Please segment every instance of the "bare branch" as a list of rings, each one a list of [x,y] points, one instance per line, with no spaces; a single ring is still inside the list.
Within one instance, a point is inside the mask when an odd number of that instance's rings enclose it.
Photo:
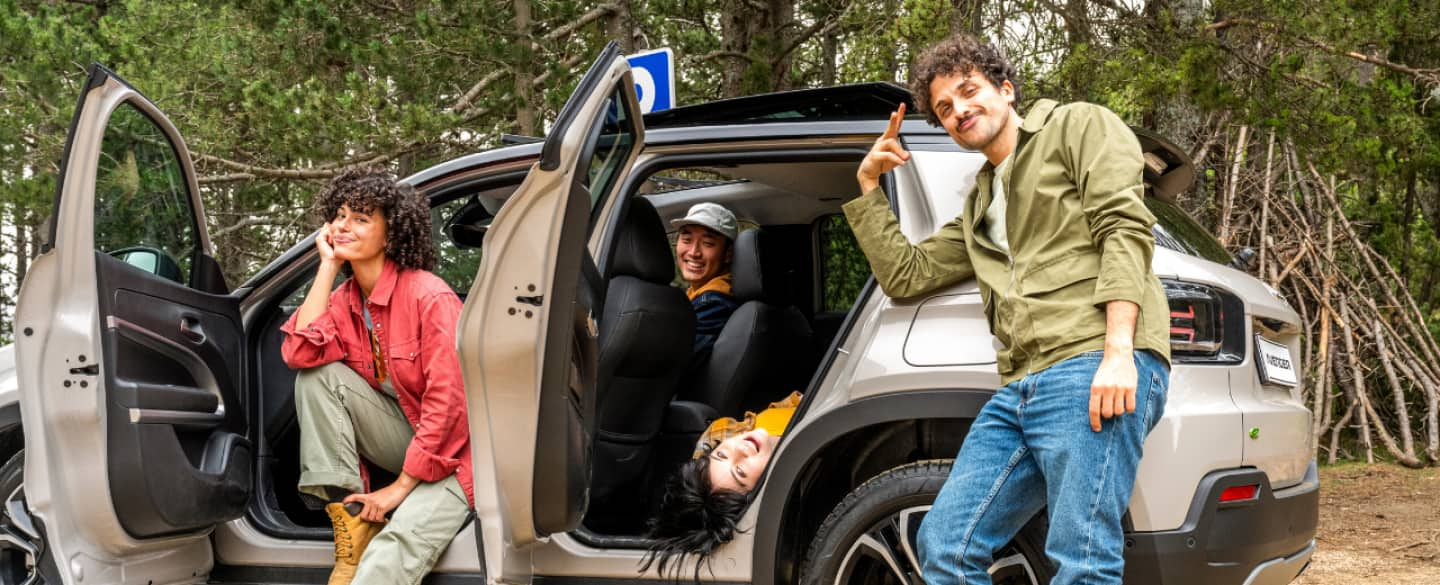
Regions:
[[[270,168],[247,164],[201,153],[191,155],[197,160],[215,164],[240,172],[221,175],[204,176],[199,178],[200,184],[216,184],[238,182],[260,178],[300,180],[321,180],[331,178],[349,169],[382,164],[419,149],[420,145],[419,141],[414,141],[396,150],[377,154],[369,153],[344,161],[338,161],[314,167],[302,169],[288,169]]]
[[[838,27],[853,6],[860,3],[848,3],[839,13],[833,15],[829,18],[817,21],[804,29],[786,45],[774,61],[778,63],[786,58],[803,44],[818,34],[826,34]]]
[[[1346,51],[1337,48],[1332,45],[1310,37],[1301,36],[1298,37],[1314,46],[1337,56],[1342,56],[1389,69],[1396,72],[1402,73],[1432,84],[1440,85],[1440,69],[1421,69],[1352,51]]]
[[[609,15],[617,11],[618,7],[613,4],[604,4],[592,9],[579,17],[575,22],[559,27],[545,34],[543,38],[547,41],[555,41],[566,37],[582,27],[601,18]]]
[[[474,101],[488,86],[509,74],[508,69],[501,68],[493,71],[476,82],[462,97],[449,107],[447,111],[452,112],[461,112],[472,105]]]
[[[574,67],[583,61],[584,57],[580,55],[575,55],[562,62],[560,69],[568,69]],[[543,73],[532,80],[532,86],[539,88],[544,87],[552,73],[552,70]]]
[[[252,214],[237,221],[219,228],[211,233],[211,237],[215,239],[221,238],[228,234],[247,227],[258,225],[284,225],[286,226],[294,224],[294,217],[279,218],[271,217],[264,217]]]
[[[716,59],[722,57],[747,60],[753,62],[758,60],[748,54],[734,51],[717,50],[695,57],[695,61],[706,61]]]
[[[1234,18],[1210,24],[1204,30],[1211,33],[1237,26],[1249,26],[1262,30],[1266,30],[1294,38],[1332,55],[1344,57],[1378,66],[1408,75],[1430,85],[1440,85],[1440,68],[1418,68],[1357,52],[1341,49],[1332,44],[1307,35],[1286,30],[1279,23],[1245,18]]]

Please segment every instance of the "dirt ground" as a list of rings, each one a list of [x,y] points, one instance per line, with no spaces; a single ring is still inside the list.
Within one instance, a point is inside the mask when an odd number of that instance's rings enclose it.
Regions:
[[[1345,464],[1321,469],[1321,504],[1317,551],[1309,567],[1294,585],[1376,584],[1381,585],[1440,585],[1440,469],[1408,470],[1395,465]]]

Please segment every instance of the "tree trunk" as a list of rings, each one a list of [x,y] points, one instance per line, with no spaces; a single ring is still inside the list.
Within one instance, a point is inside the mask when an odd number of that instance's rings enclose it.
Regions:
[[[1241,125],[1235,147],[1235,153],[1231,166],[1226,185],[1220,211],[1219,232],[1218,239],[1221,244],[1228,248],[1232,245],[1231,216],[1235,195],[1238,185],[1240,171],[1244,165],[1248,148],[1248,125]]]
[[[514,26],[517,42],[521,48],[519,57],[514,64],[515,114],[516,132],[523,136],[536,136],[536,109],[532,82],[534,78],[533,67],[535,51],[531,32],[532,20],[530,0],[514,0]]]
[[[636,37],[632,19],[631,0],[615,0],[613,3],[616,8],[608,18],[607,27],[609,36],[618,42],[624,54],[632,54],[637,52]]]
[[[1402,210],[1401,227],[1403,239],[1399,273],[1406,290],[1410,292],[1410,261],[1415,208],[1416,187],[1417,175],[1416,171],[1412,168],[1406,174],[1405,196]]]
[[[1418,467],[1424,466],[1414,454],[1414,444],[1408,405],[1405,400],[1405,393],[1400,381],[1396,374],[1391,355],[1387,350],[1385,340],[1386,334],[1378,318],[1374,322],[1374,330],[1372,334],[1376,341],[1376,349],[1392,391],[1392,395],[1401,443],[1399,447],[1404,456],[1396,456],[1405,466]]]
[[[1340,433],[1350,424],[1356,409],[1356,405],[1353,393],[1346,380],[1348,376],[1346,370],[1341,366],[1339,356],[1331,362],[1334,378],[1342,390],[1342,396],[1346,398],[1346,410],[1333,426],[1328,429],[1330,433],[1329,452],[1327,456],[1327,464],[1334,464],[1338,458]]]
[[[828,87],[836,85],[837,79],[838,34],[832,30],[826,32],[822,38],[821,46],[822,56],[821,86]]]
[[[721,49],[726,55],[721,58],[722,67],[721,98],[732,98],[742,96],[742,85],[745,73],[750,64],[750,50],[752,28],[751,19],[756,18],[759,11],[754,9],[744,0],[729,0],[723,3],[721,19]]]
[[[794,20],[796,0],[769,0],[768,20],[765,24],[766,47],[769,58],[770,76],[770,87],[758,88],[751,93],[761,93],[793,89],[794,85],[790,75],[790,67],[793,60],[792,44],[796,39],[799,29]]]
[[[894,72],[900,71],[899,47],[897,50],[885,53],[885,67],[884,71],[891,75],[891,80],[894,80]],[[897,15],[899,8],[898,0],[884,0],[884,15]],[[918,55],[922,47],[910,47],[909,55]],[[907,75],[913,75],[913,71],[909,71],[910,68],[906,68],[908,72]],[[908,86],[909,79],[905,80]]]
[[[28,264],[31,258],[31,243],[32,227],[28,225],[26,215],[21,205],[16,204],[12,206],[12,224],[16,232],[16,244],[15,248],[16,262],[16,287],[23,283],[28,269]]]
[[[1067,0],[1062,17],[1065,22],[1065,29],[1069,46],[1074,47],[1080,45],[1090,45],[1092,41],[1092,32],[1088,10],[1089,0]]]
[[[949,29],[952,34],[967,33],[977,36],[982,36],[982,11],[984,4],[983,0],[952,0],[952,10],[949,23]]]
[[[1272,180],[1272,168],[1274,153],[1275,136],[1272,128],[1267,141],[1267,149],[1264,176],[1264,183],[1261,194],[1262,203],[1259,236],[1259,249],[1258,274],[1265,275],[1266,271],[1268,241],[1270,236],[1269,225],[1269,204],[1271,196]]]

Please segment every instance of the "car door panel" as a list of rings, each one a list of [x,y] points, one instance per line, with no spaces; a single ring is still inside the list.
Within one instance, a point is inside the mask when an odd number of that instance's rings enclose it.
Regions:
[[[490,580],[519,584],[531,579],[530,546],[547,536],[576,528],[584,515],[588,494],[590,455],[598,387],[596,315],[602,314],[603,290],[588,247],[591,213],[606,206],[643,146],[643,128],[628,66],[613,42],[601,54],[560,113],[539,160],[494,219],[484,241],[486,252],[461,314],[458,343],[467,389],[474,462],[476,509],[482,532],[481,547]]]
[[[213,525],[242,515],[251,490],[252,459],[245,399],[241,396],[245,358],[238,300],[227,295],[212,258],[193,166],[180,135],[152,103],[118,77],[98,65],[92,67],[77,107],[59,177],[51,236],[22,286],[17,309],[17,360],[26,451],[26,503],[45,526],[48,548],[65,582],[139,583],[188,581],[208,573],[213,561],[208,535]]]
[[[101,297],[102,339],[106,361],[107,433],[111,492],[117,496],[116,512],[126,531],[137,537],[151,537],[206,528],[221,520],[240,516],[248,499],[252,462],[243,402],[238,387],[244,358],[238,305],[227,297],[207,294],[151,275],[97,252],[96,260],[99,289],[111,293]]]

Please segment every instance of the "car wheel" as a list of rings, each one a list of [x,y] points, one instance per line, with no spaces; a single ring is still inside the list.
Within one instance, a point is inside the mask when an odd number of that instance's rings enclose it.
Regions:
[[[60,581],[47,578],[55,574],[53,562],[47,554],[43,536],[27,507],[24,492],[24,451],[20,450],[0,468],[0,585],[26,585]]]
[[[821,525],[812,543],[803,567],[801,582],[805,585],[922,585],[916,539],[921,522],[950,473],[952,460],[938,460],[913,463],[897,467],[871,479],[855,489],[835,508]],[[998,552],[990,571],[994,585],[1039,585],[1051,582],[1054,571],[1044,552],[1046,529],[1045,516],[1041,514],[1025,526],[1012,542]]]

